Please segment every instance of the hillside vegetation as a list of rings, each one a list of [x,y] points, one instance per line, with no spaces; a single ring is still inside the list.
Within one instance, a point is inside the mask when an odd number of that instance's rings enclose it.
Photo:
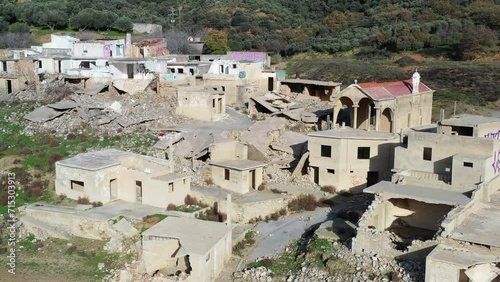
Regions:
[[[458,59],[470,59],[496,52],[497,36],[500,26],[500,6],[498,0],[481,0],[477,1],[461,0],[362,0],[358,1],[342,0],[191,0],[98,0],[94,1],[70,0],[21,1],[0,0],[0,31],[25,31],[27,26],[46,27],[50,29],[75,30],[111,30],[124,31],[130,29],[132,22],[144,22],[162,24],[165,30],[183,31],[193,35],[203,35],[208,30],[217,30],[226,33],[228,47],[232,50],[255,50],[279,53],[283,56],[309,51],[333,53],[363,47],[365,52],[390,52],[414,50],[425,50]]]

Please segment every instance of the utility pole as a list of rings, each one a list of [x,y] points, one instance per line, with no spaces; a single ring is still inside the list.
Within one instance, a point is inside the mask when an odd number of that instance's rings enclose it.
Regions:
[[[175,23],[176,19],[175,21],[176,16],[175,9],[174,7],[171,7],[171,12],[168,17],[169,19],[170,24],[170,28],[173,32],[175,28]]]

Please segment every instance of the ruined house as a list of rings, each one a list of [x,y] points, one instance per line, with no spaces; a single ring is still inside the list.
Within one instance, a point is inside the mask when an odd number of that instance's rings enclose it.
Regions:
[[[471,195],[476,194],[485,186],[495,187],[500,180],[497,162],[500,145],[499,140],[456,135],[450,135],[422,132],[409,132],[404,138],[403,146],[395,148],[392,182],[383,181],[364,190],[365,192],[375,194],[376,198],[360,220],[356,237],[352,242],[352,251],[359,253],[376,253],[383,256],[395,257],[402,256],[417,256],[424,257],[440,242],[442,226],[459,211],[471,203]]]
[[[441,134],[452,135],[458,135],[476,137],[480,137],[496,139],[500,139],[500,119],[491,117],[486,117],[474,115],[462,114],[449,119],[438,121],[438,127],[437,132]]]
[[[227,190],[241,194],[247,193],[253,190],[257,190],[263,181],[263,170],[266,163],[250,160],[248,158],[248,147],[247,145],[237,141],[223,140],[223,141],[212,144],[209,149],[211,159],[209,163],[211,170],[211,175],[213,183]]]
[[[131,34],[127,32],[125,43],[126,41],[126,51],[127,57],[134,58],[143,58],[158,57],[162,57],[168,55],[167,43],[165,38],[161,38],[145,39],[138,42],[132,42]]]
[[[494,180],[476,190],[470,202],[465,207],[457,209],[442,224],[444,240],[426,257],[426,282],[436,282],[440,281],[459,282],[463,281],[494,282],[500,281],[500,243],[498,236],[500,229],[500,197],[499,184],[500,178],[496,176]]]
[[[392,133],[397,132],[402,128],[414,127],[431,123],[432,101],[434,91],[420,81],[420,75],[416,71],[411,80],[380,83],[375,82],[363,83],[354,83],[343,90],[333,98],[334,104],[333,111],[334,115],[333,120],[340,124],[344,123],[348,126],[355,128],[388,132]]]
[[[322,186],[329,185],[333,185],[338,190],[344,190],[359,191],[382,180],[390,180],[393,166],[393,156],[394,148],[400,144],[399,135],[390,133],[372,131],[368,131],[346,127],[335,127],[334,129],[308,133],[309,163],[309,171],[312,181]]]
[[[26,88],[35,87],[35,82],[38,81],[38,75],[39,61],[35,59],[31,58],[21,58],[19,55],[14,57],[0,58],[0,94],[11,94]]]
[[[183,87],[178,89],[177,94],[178,106],[175,113],[199,120],[210,121],[218,121],[222,119],[226,112],[226,104],[224,92],[209,89],[205,89],[198,87],[193,88]]]
[[[285,79],[279,81],[279,90],[280,94],[288,95],[293,92],[294,93],[300,93],[304,95],[310,96],[317,97],[322,101],[330,101],[334,95],[338,95],[340,93],[340,89],[341,83],[329,81],[308,80],[304,79]]]
[[[80,154],[70,158],[56,162],[56,175],[55,188],[58,195],[65,194],[69,199],[88,198],[91,202],[98,201],[105,203],[118,199],[130,202],[136,202],[162,208],[166,208],[170,203],[178,205],[184,204],[184,198],[190,193],[190,176],[173,173],[172,163],[168,161],[112,149],[100,151]]]
[[[277,89],[277,72],[265,69],[262,61],[246,61],[224,60],[213,61],[207,73],[203,74],[204,85],[224,92],[226,96],[227,105],[247,103],[250,97],[259,96],[263,94]]]
[[[221,273],[225,265],[230,259],[232,255],[232,227],[223,223],[186,218],[168,217],[142,233],[140,244],[140,256],[144,263],[146,273],[153,274],[158,270],[167,275],[175,275],[178,271],[189,274],[188,278],[184,281],[203,282],[214,281],[217,276]]]
[[[133,33],[138,33],[157,34],[162,34],[163,30],[161,25],[156,24],[144,23],[133,23],[133,25],[132,29]]]

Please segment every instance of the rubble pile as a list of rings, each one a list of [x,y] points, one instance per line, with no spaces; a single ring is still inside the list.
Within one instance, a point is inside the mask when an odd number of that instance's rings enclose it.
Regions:
[[[26,131],[37,132],[43,130],[49,130],[61,134],[69,132],[73,129],[87,126],[94,129],[111,133],[135,131],[140,128],[170,125],[175,125],[190,120],[175,114],[177,103],[175,96],[160,96],[151,90],[142,91],[132,95],[128,93],[121,94],[112,86],[107,84],[98,86],[92,89],[79,90],[75,91],[65,99],[59,102],[42,106],[25,116],[27,120],[32,121],[27,126]]]
[[[271,92],[263,96],[255,97],[251,97],[250,109],[250,113],[257,114],[266,114],[272,116],[277,116],[284,117],[292,121],[301,122],[308,124],[315,124],[324,117],[333,113],[333,104],[328,101],[321,101],[319,97],[311,96],[293,92],[288,95]]]
[[[306,261],[301,264],[297,272],[287,276],[285,281],[290,282],[324,281],[339,282],[349,282],[356,281],[360,282],[369,281],[396,281],[411,282],[424,281],[425,262],[421,260],[406,260],[398,262],[394,260],[376,256],[355,255],[345,246],[334,241],[333,246],[333,250],[327,253],[322,253],[324,268],[318,268],[314,263],[314,254],[306,257]],[[249,282],[250,281],[276,281],[272,276],[272,271],[264,266],[254,268],[249,268],[233,273],[233,281]],[[345,270],[340,269],[339,263],[345,265]]]

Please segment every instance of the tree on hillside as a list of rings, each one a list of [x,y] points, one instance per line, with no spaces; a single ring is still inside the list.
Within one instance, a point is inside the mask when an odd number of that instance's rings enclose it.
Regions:
[[[7,21],[5,21],[3,17],[0,17],[0,32],[2,32],[8,30],[9,24]]]
[[[113,28],[119,31],[124,31],[122,32],[130,31],[132,30],[133,24],[130,18],[123,16],[114,21]]]
[[[9,32],[18,33],[29,33],[30,31],[30,27],[25,23],[21,23],[17,22],[19,23],[15,23],[9,26]]]
[[[68,17],[65,11],[61,10],[48,9],[46,10],[39,10],[35,15],[36,19],[35,24],[39,26],[46,26],[53,30],[56,28],[64,28],[67,26],[68,22]]]
[[[205,44],[208,49],[208,53],[215,54],[224,54],[228,51],[230,50],[228,44],[228,35],[226,32],[222,31],[210,30],[208,34]]]
[[[496,33],[488,28],[483,26],[474,27],[468,28],[465,32],[460,45],[459,51],[459,55],[461,59],[466,60],[471,60],[476,58],[481,55],[481,53],[485,51],[486,48],[494,46],[497,42],[498,38]]]
[[[83,31],[88,28],[92,28],[94,26],[95,22],[95,18],[94,16],[97,11],[93,9],[89,8],[87,8],[82,10],[70,18],[70,24],[72,28],[77,29],[80,31]]]

